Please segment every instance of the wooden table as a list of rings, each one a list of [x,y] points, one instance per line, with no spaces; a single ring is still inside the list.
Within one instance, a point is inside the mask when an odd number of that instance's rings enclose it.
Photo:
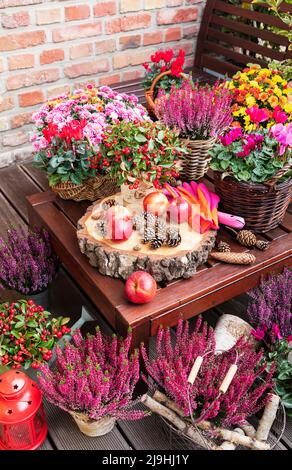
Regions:
[[[79,203],[62,200],[51,191],[47,191],[27,197],[30,224],[39,224],[47,228],[51,235],[54,248],[71,276],[89,297],[113,329],[123,336],[130,325],[133,330],[133,347],[137,347],[142,340],[148,346],[150,337],[156,334],[159,325],[170,326],[176,325],[180,317],[188,319],[237,295],[247,291],[257,284],[262,275],[272,271],[279,271],[285,266],[291,265],[292,241],[292,214],[288,211],[282,224],[277,228],[265,234],[260,238],[271,241],[271,245],[267,251],[263,252],[256,250],[256,263],[249,266],[240,266],[224,264],[210,259],[205,265],[201,266],[196,274],[190,279],[171,282],[165,286],[159,288],[156,298],[151,303],[143,305],[130,304],[123,295],[123,281],[104,276],[98,273],[96,269],[90,266],[86,257],[82,255],[77,244],[76,231],[76,223],[85,212],[89,204],[85,202]],[[224,228],[219,231],[218,238],[229,242],[236,252],[247,250],[235,242],[233,236]],[[212,189],[212,180],[209,176],[204,182]]]

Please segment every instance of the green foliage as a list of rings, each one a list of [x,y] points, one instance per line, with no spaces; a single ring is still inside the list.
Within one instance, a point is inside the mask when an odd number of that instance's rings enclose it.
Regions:
[[[268,65],[269,69],[274,70],[276,70],[280,72],[282,77],[287,81],[292,80],[292,59],[287,59],[283,61],[272,60]]]
[[[34,166],[39,169],[46,172],[49,178],[49,183],[51,187],[59,183],[70,182],[77,185],[81,183],[90,177],[96,176],[96,171],[92,168],[90,164],[95,152],[93,148],[88,145],[85,141],[75,141],[72,139],[73,144],[72,147],[67,145],[65,141],[55,137],[52,141],[54,151],[42,150],[35,154],[34,161]]]

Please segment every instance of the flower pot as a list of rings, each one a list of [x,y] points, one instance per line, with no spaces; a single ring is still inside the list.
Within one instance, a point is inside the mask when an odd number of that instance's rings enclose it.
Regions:
[[[27,300],[30,299],[34,301],[35,303],[36,304],[43,307],[46,311],[49,311],[50,309],[49,293],[49,289],[47,287],[47,289],[39,293],[35,294],[30,294],[25,297]]]
[[[292,196],[292,178],[289,179],[282,183],[277,183],[277,178],[274,177],[269,184],[264,184],[240,182],[230,176],[228,176],[222,180],[220,172],[214,172],[214,183],[216,192],[220,197],[220,203],[223,209],[227,212],[245,218],[245,228],[253,230],[255,232],[266,232],[273,229],[279,225],[282,221]]]
[[[211,159],[209,152],[216,142],[216,138],[214,137],[207,140],[196,140],[182,139],[182,142],[189,148],[189,153],[185,155],[183,162],[183,166],[182,170],[181,175],[184,179],[191,180],[196,180],[202,178],[208,170]]]
[[[95,437],[102,436],[111,432],[114,427],[116,422],[116,418],[109,416],[105,416],[97,420],[92,420],[88,418],[85,414],[81,413],[73,412],[69,412],[75,421],[78,426],[80,431],[87,436],[91,437]]]
[[[124,201],[128,203],[134,203],[138,201],[136,200],[143,199],[153,188],[153,187],[152,183],[147,182],[143,180],[141,180],[140,179],[138,188],[134,189],[130,189],[129,185],[125,184],[122,184],[120,190]]]
[[[114,194],[118,191],[118,187],[115,180],[111,178],[107,175],[100,175],[94,178],[90,178],[82,183],[78,185],[68,182],[60,183],[51,187],[52,190],[56,193],[63,199],[69,200],[67,199],[73,200],[78,202],[84,200],[94,201],[98,199],[106,197]]]
[[[252,329],[251,325],[239,317],[234,315],[228,314],[223,314],[218,320],[214,330],[216,345],[216,349],[219,352],[228,350],[235,345],[237,341],[241,336],[245,336],[247,338],[255,344],[256,342],[253,337],[250,333]]]

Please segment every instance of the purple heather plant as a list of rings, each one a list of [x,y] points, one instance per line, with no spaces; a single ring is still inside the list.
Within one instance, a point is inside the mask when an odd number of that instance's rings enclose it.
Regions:
[[[267,393],[273,386],[272,378],[275,366],[271,365],[268,372],[266,364],[263,360],[263,352],[254,353],[250,342],[241,337],[233,348],[220,354],[215,354],[215,339],[213,330],[205,321],[202,325],[202,319],[198,318],[193,332],[189,332],[189,324],[181,320],[178,324],[174,345],[172,341],[169,329],[160,328],[157,335],[156,346],[156,359],[149,359],[145,348],[142,346],[141,351],[147,371],[154,382],[167,396],[173,400],[186,416],[190,416],[190,411],[195,419],[210,420],[217,425],[230,426],[241,423],[248,417],[258,412],[266,403],[268,399]],[[218,393],[220,386],[224,379],[231,364],[236,362],[238,369],[225,395]],[[209,353],[204,357],[202,365],[193,385],[189,384],[187,380],[195,360],[199,356],[204,356],[205,353]],[[264,381],[260,380],[264,376]]]
[[[225,129],[229,127],[232,121],[231,106],[232,98],[229,90],[217,81],[212,87],[209,85],[201,86],[197,83],[194,84],[191,80],[185,80],[179,88],[173,87],[169,94],[163,91],[160,92],[156,103],[155,112],[159,119],[168,126],[179,130],[181,137],[197,140],[199,139],[204,140],[221,134]]]
[[[133,392],[139,377],[139,358],[138,349],[130,355],[130,348],[132,337],[131,330],[123,341],[114,334],[111,338],[103,335],[98,326],[95,335],[88,335],[85,339],[77,329],[72,336],[73,343],[66,343],[63,352],[59,346],[55,348],[57,359],[54,369],[50,369],[46,364],[40,367],[39,383],[44,395],[48,401],[68,412],[72,411],[84,413],[92,420],[97,420],[106,415],[122,419],[132,420],[140,419],[146,415],[144,411],[129,409],[135,403],[132,399]]]
[[[30,295],[39,293],[45,290],[53,280],[56,274],[58,265],[58,260],[51,246],[48,232],[43,229],[37,227],[32,229],[20,228],[11,229],[7,231],[7,237],[6,241],[0,237],[0,287],[15,290],[25,295]]]
[[[292,269],[285,268],[282,274],[272,275],[267,278],[262,280],[258,286],[249,292],[249,296],[251,297],[251,301],[248,306],[247,313],[250,323],[256,328],[255,332],[259,335],[263,334],[262,338],[258,337],[257,339],[263,339],[266,332],[270,332],[271,340],[273,343],[277,339],[288,337],[292,334]]]

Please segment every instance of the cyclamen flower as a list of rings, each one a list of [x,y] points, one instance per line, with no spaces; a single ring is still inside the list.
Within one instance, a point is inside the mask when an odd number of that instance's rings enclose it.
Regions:
[[[265,329],[263,328],[259,328],[251,330],[251,335],[253,335],[254,336],[256,340],[261,341],[264,339],[265,335]]]
[[[286,149],[292,146],[292,123],[288,124],[289,125],[277,124],[275,125],[270,128],[270,132],[275,139],[279,142],[280,146],[279,150],[279,154],[282,155],[285,153]]]
[[[219,138],[221,142],[224,146],[228,146],[232,144],[235,141],[242,137],[242,129],[239,127],[234,127],[227,133],[223,136],[219,136]]]
[[[257,124],[258,124],[265,121],[269,119],[269,114],[268,110],[259,108],[256,106],[252,106],[251,108],[247,108],[246,111],[246,115],[247,113],[250,117],[251,121],[256,123]]]
[[[277,123],[281,123],[281,124],[285,123],[288,119],[288,117],[286,113],[282,110],[280,106],[276,106],[272,115],[272,117],[276,122]]]

